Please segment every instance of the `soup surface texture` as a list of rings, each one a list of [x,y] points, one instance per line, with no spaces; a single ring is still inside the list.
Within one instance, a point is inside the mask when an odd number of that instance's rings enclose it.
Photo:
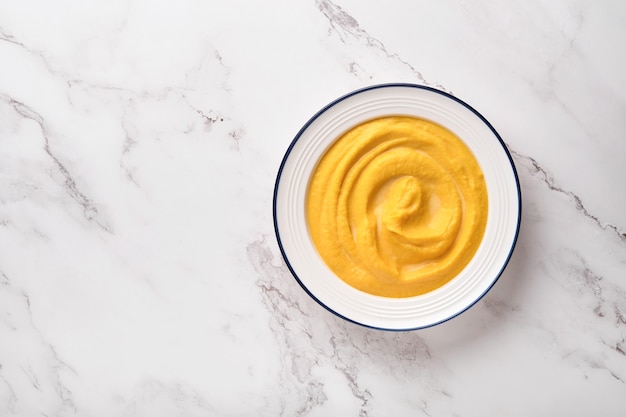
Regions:
[[[338,277],[355,288],[374,295],[395,298],[418,296],[440,287],[458,275],[474,256],[482,240],[487,222],[488,208],[487,189],[481,168],[469,148],[454,134],[438,124],[422,119],[404,116],[389,116],[368,121],[347,131],[323,155],[312,175],[307,194],[307,218],[310,235],[321,258]]]

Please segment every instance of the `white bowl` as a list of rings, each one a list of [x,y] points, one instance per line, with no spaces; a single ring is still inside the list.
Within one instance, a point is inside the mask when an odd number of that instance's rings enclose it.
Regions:
[[[412,330],[436,325],[456,316],[475,304],[492,286],[502,273],[512,253],[519,231],[521,212],[521,196],[518,178],[513,162],[500,136],[484,117],[466,103],[444,92],[432,88],[410,84],[376,85],[352,92],[330,103],[310,119],[295,137],[284,156],[277,176],[274,193],[274,225],[279,246],[290,271],[306,292],[325,308],[344,319],[369,327],[388,330]],[[318,162],[330,145],[345,132],[355,126],[369,120],[390,115],[405,115],[429,120],[444,126],[461,138],[473,153],[483,171],[488,193],[488,218],[483,240],[472,260],[457,276],[440,288],[419,296],[404,298],[389,298],[372,295],[358,290],[345,283],[332,272],[319,255],[309,235],[306,216],[306,198],[310,177]]]

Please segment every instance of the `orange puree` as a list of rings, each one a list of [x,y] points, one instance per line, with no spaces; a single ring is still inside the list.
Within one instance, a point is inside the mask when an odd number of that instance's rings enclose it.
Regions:
[[[483,173],[472,153],[460,139],[442,126],[419,118],[394,116],[371,120],[351,129],[337,140],[322,157],[312,176],[308,190],[307,215],[309,229],[314,245],[329,268],[346,283],[364,292],[385,297],[411,297],[429,292],[447,283],[463,269],[475,254],[484,234],[487,219],[488,199]]]

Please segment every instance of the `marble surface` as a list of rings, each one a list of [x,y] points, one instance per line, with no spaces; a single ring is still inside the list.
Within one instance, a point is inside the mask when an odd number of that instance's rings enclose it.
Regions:
[[[438,1],[383,2],[350,0],[268,1],[236,0],[229,2],[118,0],[105,2],[0,0],[0,416],[486,416],[626,416],[626,110],[626,2],[616,0]],[[311,300],[290,275],[280,256],[272,226],[272,191],[280,160],[301,125],[326,103],[354,89],[383,82],[414,82],[440,88],[472,104],[495,126],[511,150],[520,176],[524,208],[519,241],[508,268],[489,294],[466,313],[442,325],[414,332],[398,333],[371,330],[342,321]]]

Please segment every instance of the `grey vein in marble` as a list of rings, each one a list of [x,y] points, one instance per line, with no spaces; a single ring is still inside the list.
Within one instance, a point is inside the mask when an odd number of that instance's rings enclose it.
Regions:
[[[346,44],[350,36],[360,42],[369,48],[380,53],[389,60],[409,70],[418,81],[420,83],[427,86],[432,86],[452,94],[452,92],[447,90],[442,84],[428,82],[420,71],[415,68],[412,64],[403,59],[396,53],[389,52],[383,42],[373,36],[360,26],[359,22],[340,6],[329,0],[316,0],[316,4],[319,10],[327,19],[330,25],[329,32],[334,31],[339,37],[342,43]],[[348,71],[354,75],[358,75],[358,69],[364,69],[365,65],[355,62],[348,62]]]
[[[577,308],[587,313],[587,322],[596,324],[599,329],[598,341],[620,357],[624,356],[623,347],[626,324],[623,313],[626,309],[626,293],[619,287],[618,282],[612,281],[598,274],[592,270],[583,256],[574,250],[561,248],[550,257],[547,275],[558,281],[560,286],[568,293],[573,300],[577,300]],[[576,362],[586,364],[591,369],[603,370],[622,383],[626,377],[626,369],[613,357],[604,353],[598,353],[591,350],[587,352],[574,350],[566,344],[562,344],[563,358]],[[564,336],[550,332],[555,341]]]
[[[19,390],[22,396],[26,391],[15,372],[19,370],[27,379],[32,390],[40,397],[46,397],[51,389],[54,392],[59,405],[59,410],[61,414],[67,411],[76,413],[77,409],[74,403],[72,393],[62,381],[62,373],[67,372],[72,375],[77,375],[72,367],[60,358],[53,345],[48,342],[36,324],[31,309],[31,300],[27,294],[12,287],[6,275],[2,274],[5,279],[3,283],[5,289],[3,295],[4,304],[11,306],[11,310],[7,310],[6,315],[9,320],[15,320],[16,324],[4,321],[13,331],[11,342],[28,341],[30,349],[20,356],[30,362],[11,363],[10,367],[13,372],[9,375],[7,367],[0,365],[0,378],[8,388],[10,397],[5,406],[9,412],[14,412],[18,400],[15,391],[14,384],[21,386]],[[26,321],[22,320],[23,316],[26,316]],[[23,324],[28,323],[28,327]]]
[[[576,210],[580,212],[584,216],[589,219],[599,227],[604,230],[613,232],[621,241],[626,243],[626,233],[620,227],[607,223],[603,222],[596,216],[588,211],[581,198],[572,191],[566,190],[559,186],[550,173],[540,165],[537,160],[529,156],[523,155],[507,146],[511,154],[515,156],[528,170],[532,175],[538,178],[551,190],[566,196],[574,202]]]
[[[329,387],[313,376],[316,369],[332,369],[342,375],[344,383],[360,405],[359,416],[373,416],[374,410],[372,402],[376,400],[376,395],[362,378],[362,372],[369,367],[381,368],[400,383],[408,383],[416,377],[428,386],[435,396],[450,396],[430,370],[433,359],[429,348],[423,339],[415,332],[404,333],[384,332],[364,328],[347,322],[328,313],[318,305],[298,286],[285,265],[273,266],[273,256],[266,243],[262,240],[249,244],[247,248],[249,260],[259,275],[257,283],[263,294],[263,300],[272,315],[271,326],[284,358],[282,376],[284,385],[295,385],[298,402],[284,405],[283,414],[301,415],[324,404]],[[403,363],[400,368],[391,365],[398,362]],[[315,390],[316,396],[303,394]],[[422,410],[426,414],[426,400]]]
[[[0,27],[0,40],[11,43],[23,47],[25,46],[19,42],[11,35],[6,33],[3,28]]]
[[[11,106],[15,112],[24,118],[35,122],[39,127],[44,142],[43,149],[53,163],[64,179],[63,186],[69,196],[81,207],[84,217],[89,221],[97,225],[103,230],[107,232],[111,232],[110,228],[99,217],[97,205],[85,194],[80,190],[70,172],[51,148],[49,136],[43,117],[36,111],[24,104],[10,97],[4,95],[0,95],[1,100]]]

